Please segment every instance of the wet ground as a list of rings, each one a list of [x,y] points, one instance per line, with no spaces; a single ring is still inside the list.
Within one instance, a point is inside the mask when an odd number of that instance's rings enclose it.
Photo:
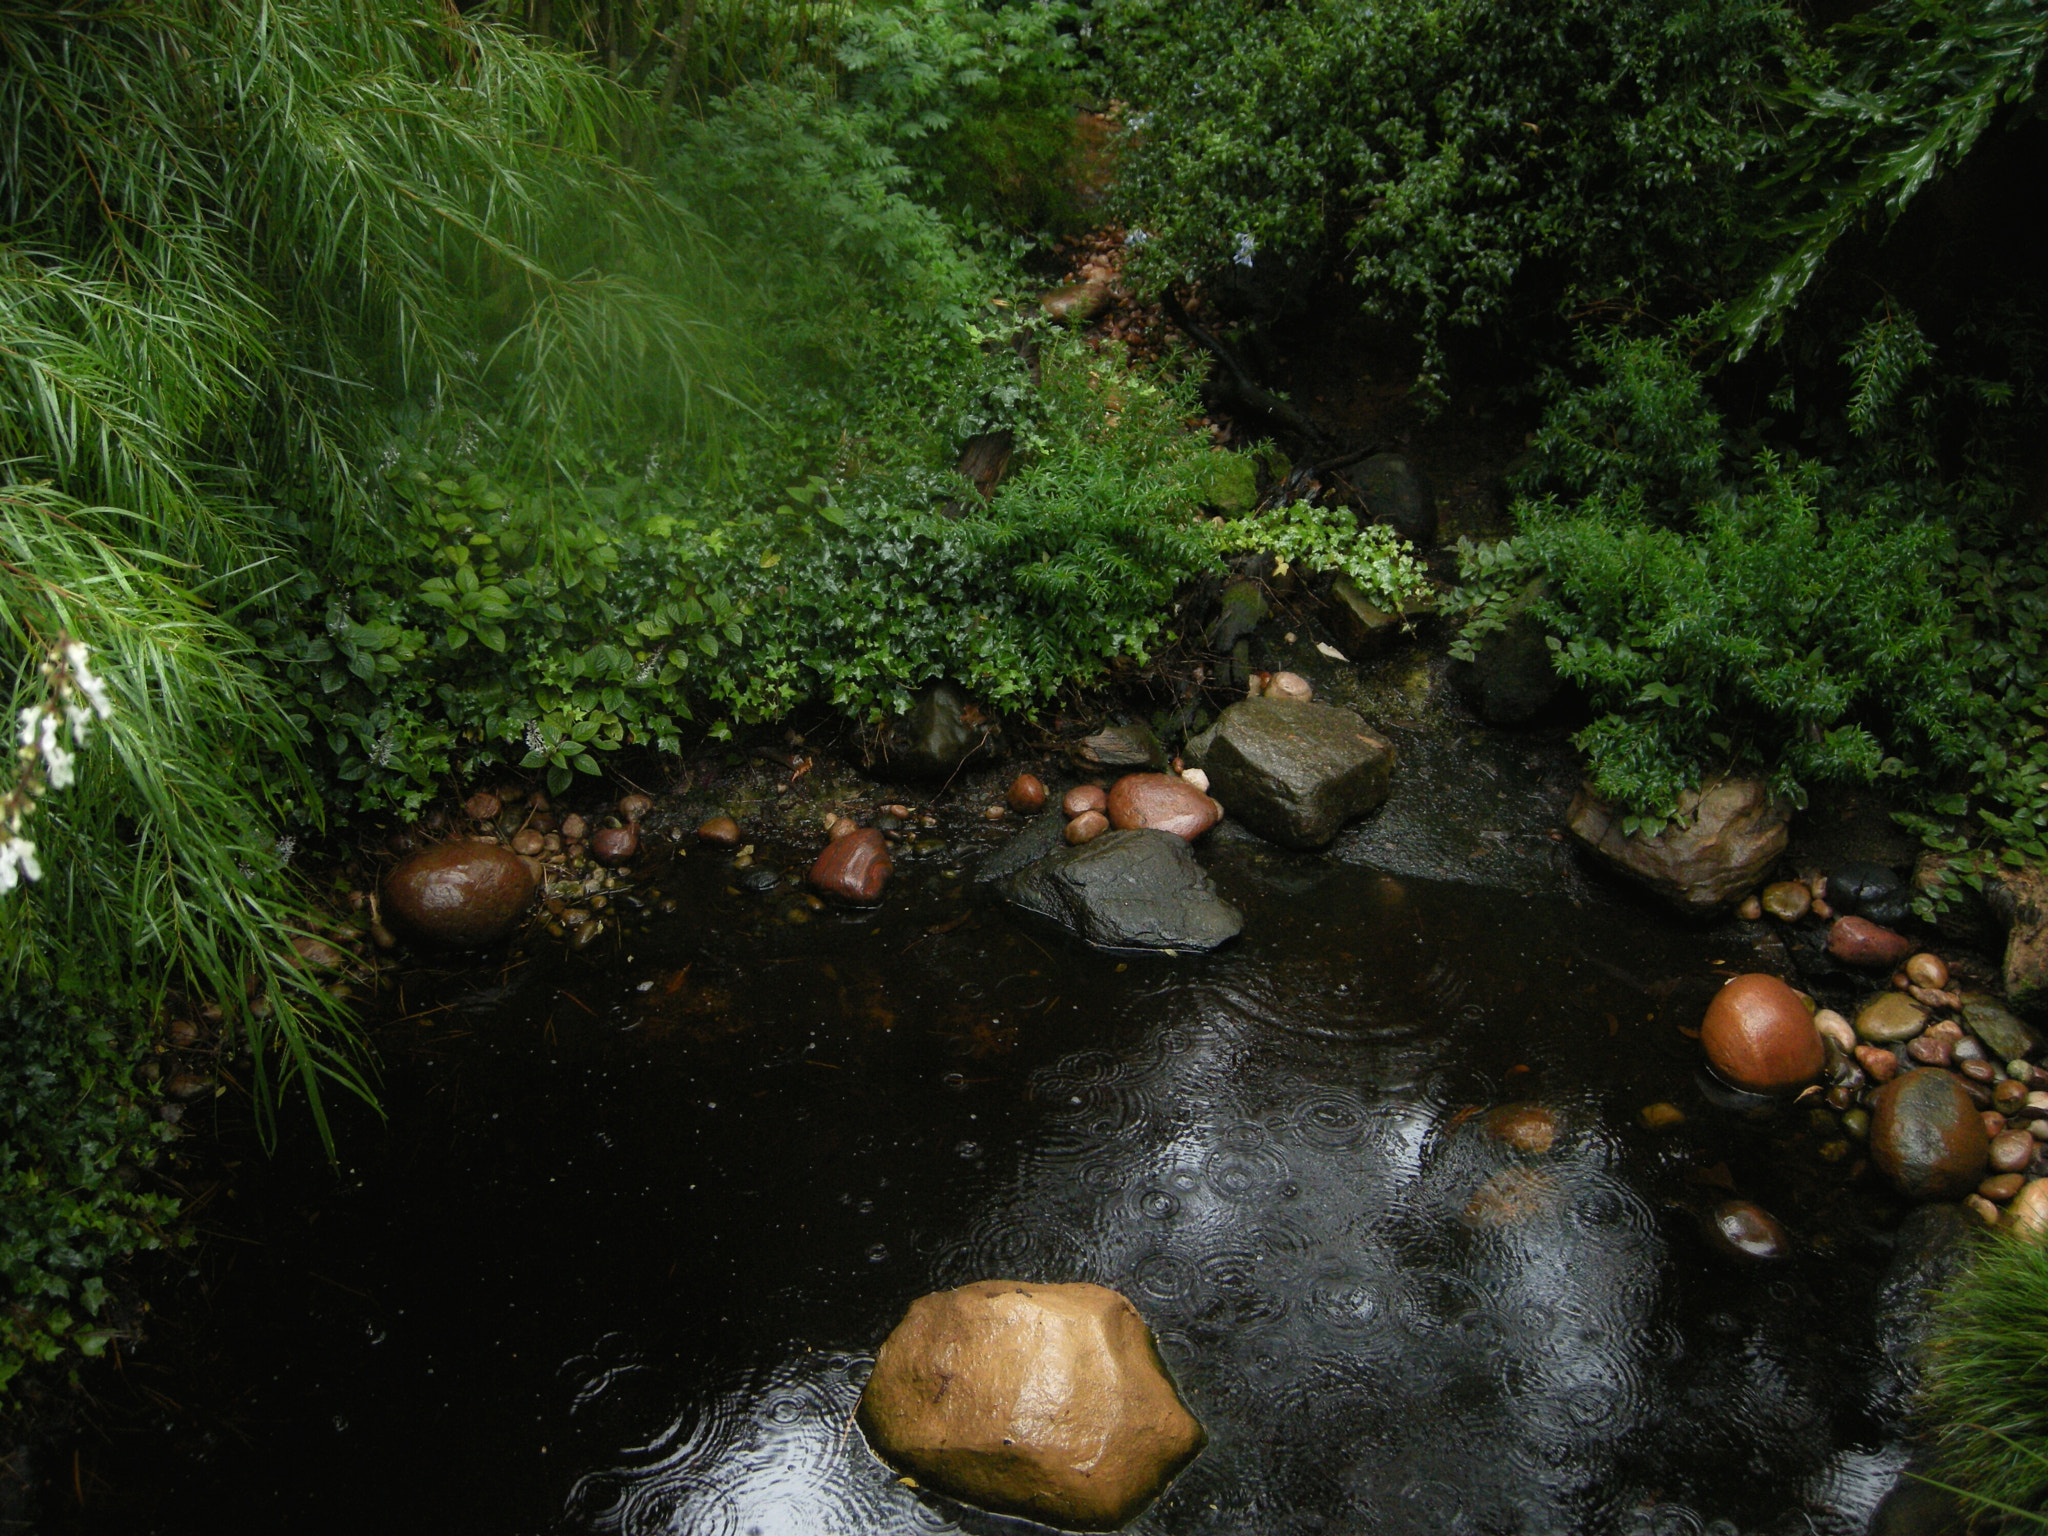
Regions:
[[[1873,1305],[1890,1217],[1852,1157],[1830,1162],[1802,1109],[1755,1117],[1709,1102],[1689,1034],[1719,977],[1768,963],[1740,928],[1690,929],[1580,873],[1527,806],[1556,790],[1548,764],[1417,728],[1459,781],[1463,820],[1401,837],[1402,801],[1327,858],[1282,853],[1225,827],[1202,856],[1247,920],[1243,939],[1209,959],[1115,958],[1019,925],[974,884],[960,839],[906,853],[879,912],[811,912],[794,889],[740,891],[727,856],[694,851],[653,876],[680,910],[572,958],[539,949],[509,969],[410,979],[383,1030],[389,1124],[345,1123],[340,1181],[302,1153],[247,1160],[200,1221],[207,1238],[156,1288],[157,1341],[125,1364],[68,1476],[57,1530],[603,1532],[689,1536],[1025,1530],[902,1486],[848,1423],[874,1347],[918,1293],[983,1278],[1100,1282],[1126,1293],[1147,1317],[1211,1445],[1133,1530],[1151,1533],[1859,1532],[1898,1469],[1899,1385],[1874,1342]],[[1735,1193],[1767,1205],[1795,1234],[1791,1257],[1745,1269],[1707,1249],[1699,1213]],[[1562,1130],[1549,1154],[1515,1153],[1485,1129],[1483,1110],[1521,1100],[1550,1106]],[[1378,673],[1382,707],[1431,688],[1392,665]],[[1656,1134],[1636,1122],[1646,1102],[1676,1103],[1686,1123]],[[763,863],[798,875],[813,849],[763,847]]]

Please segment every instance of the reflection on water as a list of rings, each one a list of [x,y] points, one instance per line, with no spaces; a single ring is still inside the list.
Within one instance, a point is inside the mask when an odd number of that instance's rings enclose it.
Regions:
[[[516,973],[510,997],[408,1026],[389,1135],[358,1128],[359,1167],[342,1190],[287,1168],[253,1172],[242,1251],[164,1304],[196,1317],[218,1394],[116,1444],[105,1464],[141,1488],[125,1529],[182,1530],[256,1515],[326,1530],[403,1500],[440,1529],[736,1536],[1020,1529],[905,1487],[868,1454],[850,1419],[874,1346],[915,1294],[982,1278],[1100,1282],[1136,1301],[1212,1443],[1134,1529],[1145,1533],[1857,1531],[1898,1468],[1893,1384],[1869,1340],[1876,1265],[1850,1169],[1819,1163],[1797,1112],[1746,1122],[1697,1098],[1690,1025],[1719,973],[1745,964],[1738,938],[1667,928],[1657,916],[1414,882],[1223,839],[1208,859],[1249,920],[1241,944],[1206,961],[1118,961],[1020,931],[939,860],[909,861],[881,914],[788,924],[775,900],[729,893],[711,859],[686,863],[683,916],[604,961]],[[1803,1241],[1782,1265],[1743,1270],[1709,1259],[1695,1216],[1732,1190],[1769,1205]],[[1511,1151],[1480,1112],[1511,1099],[1549,1106],[1558,1134],[1541,1156]],[[1689,1115],[1676,1134],[1640,1130],[1634,1110],[1668,1098]]]

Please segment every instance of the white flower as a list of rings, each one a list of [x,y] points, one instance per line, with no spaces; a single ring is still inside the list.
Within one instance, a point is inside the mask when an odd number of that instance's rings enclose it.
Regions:
[[[275,854],[281,864],[289,863],[295,852],[297,846],[296,839],[288,834],[277,838],[275,845]]]
[[[113,710],[104,682],[93,675],[88,666],[89,650],[82,642],[70,641],[63,645],[63,658],[69,669],[71,686],[85,695],[94,713],[102,720],[110,719]]]
[[[1251,234],[1247,232],[1239,232],[1236,237],[1236,245],[1233,260],[1236,265],[1248,268],[1253,267],[1255,248],[1255,243]]]
[[[36,855],[34,843],[14,835],[0,842],[0,895],[11,892],[23,877],[31,881],[38,881],[43,877]]]

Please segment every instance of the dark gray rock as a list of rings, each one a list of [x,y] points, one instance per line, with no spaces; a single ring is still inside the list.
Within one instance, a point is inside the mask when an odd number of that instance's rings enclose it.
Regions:
[[[1920,1355],[1932,1330],[1930,1300],[1963,1273],[1974,1250],[1977,1228],[1959,1205],[1942,1203],[1920,1206],[1909,1213],[1898,1228],[1892,1258],[1881,1276],[1872,1319],[1878,1348],[1909,1392],[1917,1381]]]
[[[947,681],[929,683],[914,698],[910,711],[886,731],[880,752],[869,766],[894,776],[910,778],[944,778],[950,776],[973,756],[979,765],[1000,756],[1000,743],[994,728],[960,690]]]
[[[1228,583],[1221,595],[1221,612],[1210,629],[1209,642],[1211,650],[1227,653],[1241,640],[1250,634],[1267,616],[1269,608],[1260,583],[1247,579],[1239,579]]]
[[[1064,835],[1068,817],[1055,809],[1036,817],[1005,842],[984,857],[976,868],[973,879],[976,884],[986,884],[1001,880],[1065,846]]]
[[[1438,524],[1436,501],[1429,479],[1400,454],[1385,453],[1372,456],[1347,474],[1360,493],[1367,521],[1387,525],[1402,537],[1425,551],[1436,543]]]
[[[1504,626],[1479,640],[1473,660],[1454,663],[1449,678],[1482,720],[1491,725],[1523,725],[1537,716],[1556,699],[1562,685],[1552,662],[1547,632],[1532,611],[1533,605],[1547,593],[1549,583],[1540,577],[1530,582],[1510,605]]]
[[[1890,926],[1905,921],[1911,914],[1912,891],[1897,871],[1875,862],[1855,861],[1840,865],[1829,874],[1827,885],[1828,900],[1839,914],[1859,916],[1877,924]]]
[[[998,886],[1004,897],[1023,911],[1053,923],[1101,949],[1208,951],[1236,936],[1242,927],[1242,913],[1221,898],[1185,841],[1169,833],[1138,829],[1108,833],[1078,847],[1062,847],[1004,877]]]
[[[1201,761],[1210,779],[1210,792],[1231,815],[1269,839],[1294,848],[1317,848],[1329,842],[1347,821],[1374,809],[1387,798],[1395,753],[1392,745],[1347,709],[1262,696],[1229,706],[1204,741]]]
[[[1995,1061],[2006,1062],[2038,1054],[2043,1046],[2040,1035],[1991,996],[1976,991],[1962,994],[1962,1012],[1965,1025],[1992,1053]]]

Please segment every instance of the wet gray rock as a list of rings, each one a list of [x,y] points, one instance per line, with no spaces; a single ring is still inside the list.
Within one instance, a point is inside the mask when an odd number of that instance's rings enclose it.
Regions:
[[[1383,609],[1370,602],[1349,577],[1339,577],[1330,587],[1326,608],[1351,658],[1356,660],[1388,646],[1403,633],[1404,618],[1401,613]]]
[[[999,756],[999,741],[993,726],[957,687],[947,681],[929,683],[914,698],[910,711],[887,732],[879,758],[869,765],[893,775],[911,778],[944,778],[956,772],[972,755],[979,763]]]
[[[2039,1033],[2003,1006],[1996,998],[1980,992],[1969,992],[1962,995],[1962,1013],[1964,1023],[1998,1061],[2010,1061],[2039,1054],[2043,1046]]]
[[[1374,455],[1345,473],[1358,489],[1364,505],[1365,521],[1387,525],[1403,538],[1426,550],[1436,543],[1439,518],[1433,489],[1426,475],[1399,454],[1385,453]]]
[[[1210,791],[1231,815],[1265,837],[1289,847],[1308,849],[1328,844],[1347,821],[1377,808],[1388,796],[1395,754],[1393,746],[1348,709],[1282,699],[1256,698],[1230,706],[1203,742],[1201,762],[1210,779]]]
[[[1622,832],[1622,815],[1586,786],[1574,800],[1567,817],[1570,831],[1583,847],[1616,871],[1644,885],[1683,912],[1705,914],[1731,902],[1755,886],[1788,842],[1790,807],[1760,780],[1725,778],[1681,797],[1679,820],[1655,838]]]
[[[1053,923],[1100,948],[1206,951],[1225,943],[1242,929],[1242,913],[1220,897],[1186,842],[1170,833],[1138,829],[1108,833],[1080,846],[1064,845],[1000,879],[998,888],[1006,899],[1023,911]]]
[[[1884,926],[1896,925],[1909,917],[1913,892],[1897,871],[1878,863],[1860,860],[1842,863],[1829,873],[1826,897],[1838,914],[1856,916]]]
[[[976,884],[989,884],[1006,878],[1065,846],[1064,833],[1068,818],[1063,812],[1048,812],[1032,820],[1013,836],[982,859],[972,877]]]
[[[1509,606],[1504,626],[1479,640],[1472,660],[1453,663],[1449,678],[1477,715],[1488,724],[1509,726],[1525,724],[1551,704],[1563,685],[1552,663],[1547,633],[1532,609],[1548,592],[1548,582],[1540,577],[1530,582]]]
[[[1917,1380],[1919,1356],[1931,1332],[1930,1299],[1954,1282],[1966,1267],[1973,1250],[1975,1229],[1967,1213],[1954,1204],[1931,1204],[1911,1210],[1898,1228],[1891,1259],[1880,1280],[1873,1318],[1877,1346],[1909,1392]]]

